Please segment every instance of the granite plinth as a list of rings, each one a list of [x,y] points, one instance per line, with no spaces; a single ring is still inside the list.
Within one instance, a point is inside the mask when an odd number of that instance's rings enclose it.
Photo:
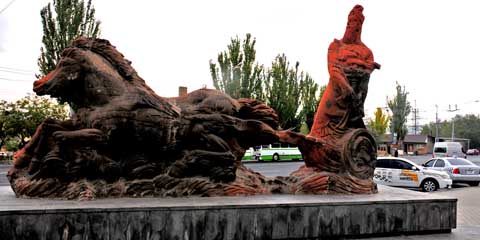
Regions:
[[[449,232],[456,227],[456,207],[457,199],[432,195],[408,190],[387,187],[379,185],[379,194],[366,195],[276,195],[244,197],[178,198],[133,198],[103,199],[91,201],[73,201],[38,199],[16,199],[10,189],[3,187],[0,192],[0,236],[4,239],[278,239],[334,237],[350,237],[409,234],[435,232]]]

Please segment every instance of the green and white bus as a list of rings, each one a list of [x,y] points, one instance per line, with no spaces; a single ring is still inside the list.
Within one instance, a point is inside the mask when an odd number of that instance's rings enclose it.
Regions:
[[[275,143],[273,144],[256,146],[247,150],[243,160],[248,160],[269,161],[292,160],[300,160],[303,158],[301,153],[298,148],[298,147],[284,143]]]

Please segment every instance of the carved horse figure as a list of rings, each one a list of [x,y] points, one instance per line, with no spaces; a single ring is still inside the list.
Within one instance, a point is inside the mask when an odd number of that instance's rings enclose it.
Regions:
[[[229,182],[235,180],[235,172],[243,155],[248,147],[278,139],[274,130],[278,125],[278,118],[275,112],[264,104],[255,100],[243,99],[235,100],[218,91],[205,89],[195,91],[183,98],[169,99],[158,96],[137,73],[126,59],[107,40],[80,38],[73,42],[71,47],[64,50],[56,69],[34,83],[34,91],[39,95],[49,95],[69,104],[74,110],[71,120],[61,122],[49,119],[40,125],[32,139],[24,148],[15,154],[14,167],[9,176],[11,182],[21,176],[26,176],[32,179],[43,179],[54,178],[69,182],[84,178],[112,181],[120,178],[133,179],[150,179],[161,174],[165,174],[177,178],[204,176],[214,181]]]

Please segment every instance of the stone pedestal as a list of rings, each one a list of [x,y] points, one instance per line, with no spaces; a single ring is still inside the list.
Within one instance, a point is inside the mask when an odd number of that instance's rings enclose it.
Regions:
[[[10,189],[3,187],[0,192],[0,236],[4,239],[227,239],[300,239],[324,237],[375,236],[440,232],[449,232],[456,227],[456,199],[436,196],[419,192],[382,186],[380,185],[378,194],[362,195],[278,195],[243,197],[180,198],[133,198],[105,199],[90,201],[70,201],[39,199],[16,199]]]

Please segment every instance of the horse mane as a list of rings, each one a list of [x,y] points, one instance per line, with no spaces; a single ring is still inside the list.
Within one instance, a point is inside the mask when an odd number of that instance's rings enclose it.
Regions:
[[[84,37],[80,37],[72,42],[71,47],[89,50],[101,56],[109,62],[118,72],[124,79],[130,82],[134,83],[136,82],[147,88],[149,90],[151,90],[149,86],[145,82],[137,73],[135,69],[131,65],[131,61],[125,59],[123,54],[118,51],[108,40],[104,39],[88,38]]]
[[[139,85],[149,93],[147,94],[140,94],[140,102],[161,111],[167,112],[172,115],[176,115],[181,111],[165,99],[155,93],[137,73],[135,69],[131,65],[131,61],[125,59],[123,54],[118,51],[107,39],[98,39],[92,38],[80,37],[72,42],[70,49],[65,49],[65,51],[70,51],[73,49],[83,49],[91,51],[99,55],[109,62],[118,72],[124,79],[134,85]],[[166,109],[165,106],[169,106]]]

